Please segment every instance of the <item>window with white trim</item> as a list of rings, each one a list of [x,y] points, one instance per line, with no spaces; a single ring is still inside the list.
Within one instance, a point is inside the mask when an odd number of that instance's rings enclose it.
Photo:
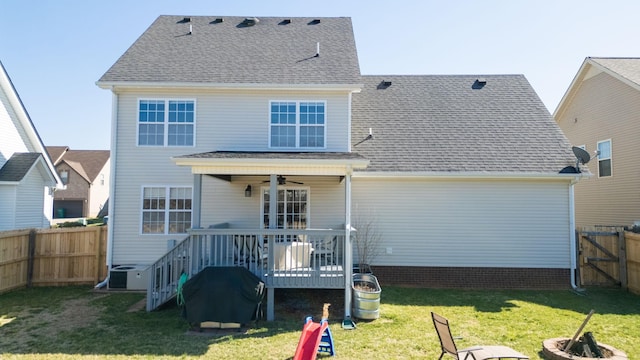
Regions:
[[[598,157],[598,177],[605,177],[612,176],[612,158],[611,139],[606,140],[597,143]]]
[[[160,187],[143,187],[142,212],[142,223],[141,234],[185,234],[191,226],[192,208],[192,187]]]
[[[270,101],[270,111],[269,146],[273,148],[324,148],[326,141],[326,101]]]
[[[277,201],[276,208],[277,219],[276,221],[278,229],[305,229],[308,227],[309,205],[309,189],[300,187],[278,187]],[[264,228],[269,228],[270,194],[269,188],[262,188],[262,215]]]
[[[157,100],[139,99],[138,122],[138,146],[194,146],[195,118],[195,101],[191,100]]]

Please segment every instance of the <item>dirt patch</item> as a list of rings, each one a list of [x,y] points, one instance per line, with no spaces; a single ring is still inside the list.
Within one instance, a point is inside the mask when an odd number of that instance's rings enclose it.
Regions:
[[[61,308],[52,310],[40,308],[27,308],[14,315],[17,321],[21,321],[20,329],[11,336],[12,345],[21,348],[26,348],[31,343],[41,338],[51,338],[56,336],[59,332],[71,330],[88,326],[94,324],[102,311],[93,304],[89,303],[97,297],[86,297],[81,299],[72,299],[64,302]]]

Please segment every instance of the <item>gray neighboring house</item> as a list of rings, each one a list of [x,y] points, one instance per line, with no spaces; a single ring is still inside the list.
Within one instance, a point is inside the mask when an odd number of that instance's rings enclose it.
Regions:
[[[0,231],[30,228],[46,228],[50,227],[54,190],[63,188],[63,184],[57,175],[43,144],[17,92],[2,63],[0,61]]]
[[[282,276],[274,267],[252,269],[267,283],[270,313],[275,289],[284,287],[345,288],[345,316],[349,316],[352,255],[349,239],[361,218],[373,220],[382,239],[372,265],[381,283],[442,287],[539,288],[568,287],[575,284],[573,185],[582,175],[559,173],[575,162],[569,143],[523,75],[361,76],[350,18],[329,18],[160,16],[96,83],[114,93],[112,153],[114,166],[110,206],[108,265],[152,265],[168,251],[166,242],[218,237],[225,230],[230,235],[268,233],[284,240],[295,230],[310,238],[316,229],[340,229],[337,269],[313,268]]]

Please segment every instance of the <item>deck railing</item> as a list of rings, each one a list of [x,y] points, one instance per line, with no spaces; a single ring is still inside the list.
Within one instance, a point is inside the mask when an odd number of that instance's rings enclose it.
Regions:
[[[180,277],[184,272],[189,278],[208,266],[224,267],[229,266],[243,266],[261,279],[268,288],[345,288],[345,230],[300,230],[286,229],[250,230],[223,228],[191,229],[188,236],[149,267],[150,282],[147,291],[147,311],[153,310],[175,297]]]

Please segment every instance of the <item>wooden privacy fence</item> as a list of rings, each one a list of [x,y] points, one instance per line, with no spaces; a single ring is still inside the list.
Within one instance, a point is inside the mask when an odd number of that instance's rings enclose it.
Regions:
[[[104,279],[107,274],[106,260],[107,230],[105,226],[50,229],[38,229],[0,232],[0,293],[20,287],[32,286],[93,285]]]
[[[592,228],[584,228],[577,232],[579,259],[580,285],[587,286],[618,285],[624,288],[628,288],[633,293],[640,294],[640,234],[627,231],[622,227],[596,227]]]

